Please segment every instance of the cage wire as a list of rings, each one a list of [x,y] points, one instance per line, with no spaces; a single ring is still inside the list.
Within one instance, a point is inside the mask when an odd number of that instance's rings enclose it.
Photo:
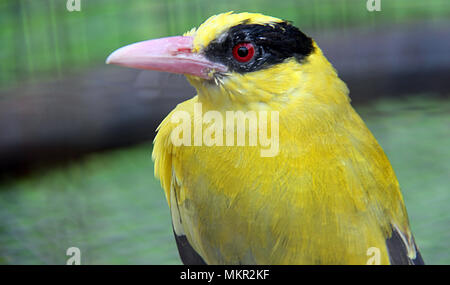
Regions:
[[[200,0],[135,0],[131,1],[115,0],[80,0],[81,11],[69,12],[66,8],[66,0],[1,0],[0,5],[0,62],[0,88],[46,76],[52,77],[59,76],[65,72],[103,63],[105,58],[113,49],[128,43],[155,37],[178,35],[200,24],[211,15],[232,10],[238,12],[246,11],[263,13],[289,20],[293,22],[302,29],[310,30],[325,29],[349,29],[353,27],[372,27],[380,25],[391,25],[420,20],[433,21],[448,20],[450,16],[450,1],[444,0],[413,1],[411,0],[381,1],[382,11],[369,13],[366,8],[366,0],[345,0],[341,1],[329,0],[292,0],[288,1],[256,0],[241,1],[237,0],[222,1]]]

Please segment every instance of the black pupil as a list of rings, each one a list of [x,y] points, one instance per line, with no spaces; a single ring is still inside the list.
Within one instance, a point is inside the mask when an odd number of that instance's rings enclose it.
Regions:
[[[240,57],[245,57],[247,56],[249,52],[247,48],[248,47],[242,46],[238,48],[237,53],[239,56]]]

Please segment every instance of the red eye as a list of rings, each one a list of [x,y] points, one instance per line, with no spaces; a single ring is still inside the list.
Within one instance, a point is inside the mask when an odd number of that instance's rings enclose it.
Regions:
[[[237,43],[233,48],[232,52],[235,59],[240,62],[246,62],[250,61],[253,57],[255,52],[254,46],[250,43]]]

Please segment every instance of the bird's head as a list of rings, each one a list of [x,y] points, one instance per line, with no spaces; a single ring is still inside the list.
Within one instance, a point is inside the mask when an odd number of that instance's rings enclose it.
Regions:
[[[107,62],[128,67],[163,71],[184,74],[192,85],[197,89],[200,100],[204,103],[217,108],[263,109],[269,107],[276,108],[300,97],[315,93],[315,89],[325,89],[334,82],[329,78],[336,78],[338,85],[340,81],[331,65],[325,58],[315,42],[290,23],[277,18],[253,13],[238,13],[228,12],[211,17],[195,30],[195,28],[181,36],[170,37],[140,42],[123,47],[114,52],[108,57]],[[339,87],[346,93],[345,84]]]

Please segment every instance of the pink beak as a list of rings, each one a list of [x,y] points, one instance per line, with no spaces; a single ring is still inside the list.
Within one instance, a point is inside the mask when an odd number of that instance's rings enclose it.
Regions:
[[[200,54],[192,52],[193,44],[193,38],[189,36],[175,36],[145,41],[136,43],[122,47],[115,51],[107,58],[106,63],[141,69],[162,71],[174,73],[194,75],[206,79],[210,79],[215,71],[223,72],[227,71],[226,66],[209,61],[207,58]]]

